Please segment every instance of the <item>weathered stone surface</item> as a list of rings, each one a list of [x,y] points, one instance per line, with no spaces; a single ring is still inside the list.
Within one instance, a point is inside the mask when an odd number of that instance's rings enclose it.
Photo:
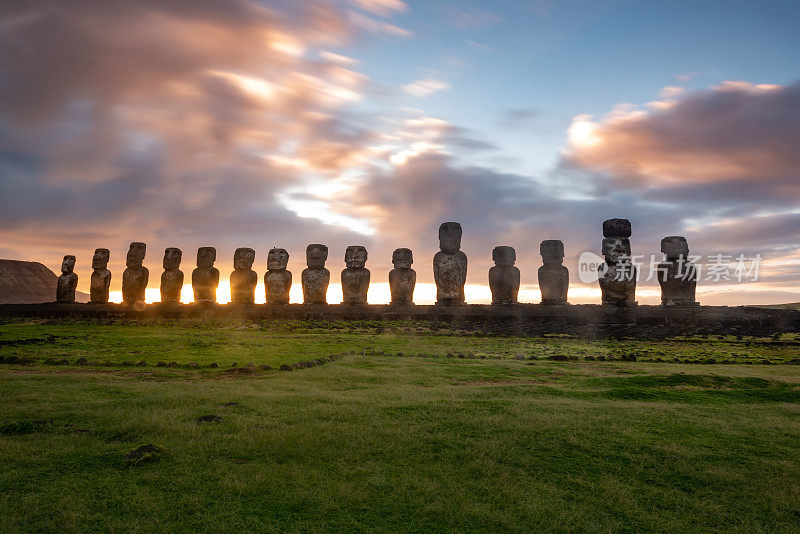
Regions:
[[[63,259],[61,269],[62,273],[59,277],[57,286],[56,299],[57,303],[75,303],[75,293],[78,280],[78,276],[74,272],[74,268],[76,259],[74,255],[65,255]]]
[[[251,248],[237,248],[234,254],[234,270],[230,277],[231,299],[234,304],[253,304],[255,299],[255,290],[258,279],[256,272],[252,270],[252,266],[255,260],[255,250]]]
[[[630,242],[627,237],[607,237],[603,239],[602,250],[606,261],[599,269],[599,280],[602,296],[602,303],[606,305],[627,306],[636,304],[635,297],[635,291],[637,279],[637,270],[631,259],[631,251]]]
[[[287,270],[289,255],[285,249],[281,248],[274,248],[269,251],[268,255],[267,266],[268,270],[264,277],[266,300],[267,304],[279,304],[284,305],[289,303],[292,280],[292,273]]]
[[[370,278],[370,271],[365,266],[367,259],[367,251],[365,247],[361,246],[348,246],[345,253],[345,259],[346,267],[341,273],[341,280],[343,295],[343,305],[366,305]]]
[[[689,250],[687,240],[681,236],[668,236],[661,240],[661,251],[666,255],[666,261],[659,264],[658,269],[658,279],[662,292],[662,305],[669,306],[696,306],[700,304],[695,299],[697,278],[698,274],[696,266],[688,258]]]
[[[781,332],[800,332],[800,310],[774,309],[745,306],[696,306],[692,307],[656,306],[604,306],[596,304],[561,306],[545,306],[521,303],[515,306],[478,305],[451,307],[419,305],[400,310],[388,305],[373,305],[358,307],[329,306],[311,311],[302,305],[276,306],[254,306],[248,315],[248,320],[265,321],[280,319],[332,321],[347,320],[380,321],[410,318],[423,327],[430,324],[434,331],[439,328],[433,324],[446,325],[448,330],[476,331],[491,334],[530,336],[550,334],[565,334],[588,338],[629,337],[658,339],[679,335],[729,334],[766,337]],[[89,306],[82,304],[57,304],[52,302],[54,289],[47,304],[0,304],[0,318],[16,317],[94,319],[152,324],[154,319],[175,319],[175,311],[155,305],[133,307],[117,304],[102,306]],[[181,306],[180,316],[188,318],[212,318],[225,322],[241,321],[241,312],[234,308],[221,306],[210,309],[200,304]],[[19,363],[30,358],[6,357],[6,363]],[[93,360],[89,360],[91,365],[113,365]],[[21,340],[15,344],[28,344],[36,340]],[[342,355],[332,355],[325,358],[332,361]]]
[[[632,236],[630,220],[626,219],[613,218],[603,221],[603,237],[623,237],[628,238]]]
[[[540,253],[544,263],[538,270],[538,278],[539,286],[542,296],[542,304],[549,305],[563,305],[568,303],[569,272],[567,268],[563,266],[564,250],[563,242],[559,240],[545,240],[540,243]]]
[[[184,273],[179,269],[182,258],[182,251],[174,247],[170,247],[165,249],[163,260],[163,265],[164,271],[161,276],[160,290],[162,303],[171,304],[180,302],[182,288],[184,281]]]
[[[213,247],[199,247],[197,254],[197,266],[192,273],[192,284],[194,296],[194,301],[200,303],[212,303],[216,302],[216,292],[219,282],[219,270],[213,266],[216,259],[216,249]]]
[[[410,267],[413,263],[413,254],[411,250],[407,248],[398,248],[393,252],[392,261],[394,268],[389,273],[389,279],[391,298],[391,305],[396,305],[400,306],[413,304],[413,293],[415,288],[416,278],[416,272]]]
[[[109,298],[109,291],[111,280],[111,273],[107,268],[110,257],[110,253],[109,249],[103,248],[97,248],[94,253],[92,263],[93,272],[90,279],[90,303],[107,303]]]
[[[669,236],[662,239],[661,244],[661,252],[665,254],[667,260],[672,261],[688,257],[689,251],[688,243],[684,236]]]
[[[146,244],[141,242],[133,242],[130,246],[126,259],[126,269],[123,274],[122,289],[123,302],[126,304],[134,304],[138,302],[144,302],[145,298],[145,292],[149,279],[149,272],[147,268],[143,266],[146,252]]]
[[[489,284],[492,295],[492,305],[510,305],[518,302],[518,295],[520,284],[520,271],[515,265],[516,257],[515,248],[508,246],[498,246],[493,249],[492,256],[495,266],[491,267],[489,271]]]
[[[307,261],[307,268],[302,271],[301,278],[304,300],[304,304],[326,304],[327,291],[330,280],[330,272],[324,267],[328,256],[328,246],[321,244],[312,244],[307,247],[306,253]]]
[[[437,305],[453,306],[461,305],[465,303],[464,288],[467,272],[467,257],[460,249],[462,229],[458,222],[444,222],[439,229],[440,251],[434,256],[433,263],[434,278],[437,289]]]

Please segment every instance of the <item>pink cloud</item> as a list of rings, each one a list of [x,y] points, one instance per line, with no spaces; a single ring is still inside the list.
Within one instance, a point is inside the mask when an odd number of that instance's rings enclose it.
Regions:
[[[576,117],[571,128],[571,143],[565,156],[566,163],[576,167],[603,172],[623,183],[651,186],[757,180],[763,188],[782,187],[782,179],[800,176],[800,84],[783,86],[738,82],[727,82],[705,91],[686,92],[674,87],[665,88],[660,95],[666,99],[651,106],[652,110],[623,109],[603,120],[595,121],[586,116]],[[799,186],[790,192],[794,195],[800,193]]]

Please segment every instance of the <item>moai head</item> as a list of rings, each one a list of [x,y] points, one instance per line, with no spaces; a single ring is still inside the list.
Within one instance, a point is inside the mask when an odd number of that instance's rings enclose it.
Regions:
[[[288,252],[282,248],[273,248],[268,252],[267,267],[268,270],[279,270],[287,268],[289,256]]]
[[[348,246],[345,253],[345,261],[347,268],[364,268],[367,260],[367,251],[365,247],[361,246]]]
[[[392,262],[395,268],[402,269],[410,269],[413,262],[413,255],[411,250],[407,248],[399,248],[394,251],[392,257]]]
[[[141,242],[134,242],[130,244],[126,259],[126,266],[130,268],[135,267],[141,267],[145,258],[146,248],[146,244]]]
[[[445,222],[440,225],[439,230],[439,234],[440,250],[451,255],[460,250],[462,231],[461,225],[456,222]]]
[[[204,268],[212,268],[216,259],[216,249],[213,247],[199,247],[197,254],[197,267]]]
[[[688,243],[684,236],[669,236],[662,239],[661,244],[661,252],[665,254],[668,260],[676,260],[687,257],[689,253]]]
[[[74,255],[64,255],[62,262],[61,271],[65,274],[72,273],[74,269],[76,258]]]
[[[165,249],[163,261],[163,266],[164,270],[179,269],[182,258],[182,251],[179,249],[174,247],[170,247]]]
[[[631,237],[631,222],[627,219],[623,219],[614,218],[603,221],[603,237],[623,237],[627,238]]]
[[[492,252],[492,258],[496,266],[514,266],[516,259],[515,248],[508,246],[496,246]]]
[[[543,259],[543,264],[562,264],[564,256],[564,246],[562,240],[545,240],[540,243],[540,253]]]
[[[631,248],[629,239],[625,237],[607,237],[603,239],[602,246],[602,253],[608,263],[613,264],[623,261],[629,260],[631,256]]]
[[[309,244],[306,251],[307,265],[310,268],[324,268],[328,255],[328,247],[323,244]]]
[[[251,248],[236,248],[234,255],[234,269],[239,270],[249,270],[251,269],[255,259],[255,250]]]
[[[92,269],[106,269],[110,258],[110,253],[109,249],[103,248],[95,249],[92,261]]]

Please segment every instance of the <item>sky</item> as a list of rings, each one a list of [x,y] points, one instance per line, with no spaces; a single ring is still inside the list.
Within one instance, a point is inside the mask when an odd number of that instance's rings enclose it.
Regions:
[[[599,253],[603,219],[620,216],[633,222],[632,250],[642,261],[637,301],[659,303],[659,284],[645,273],[661,259],[660,239],[683,234],[703,270],[697,292],[701,304],[762,304],[800,301],[800,36],[800,1],[525,0],[513,1],[312,0],[308,1],[184,0],[13,0],[0,4],[0,256],[41,262],[58,274],[63,254],[75,254],[80,290],[88,291],[92,252],[97,246],[111,249],[112,298],[118,300],[127,247],[133,240],[147,242],[148,300],[157,300],[163,250],[174,245],[184,250],[182,269],[189,279],[198,246],[215,246],[222,278],[218,300],[226,302],[234,248],[251,247],[257,251],[255,269],[263,277],[269,248],[286,247],[297,283],[308,243],[327,243],[332,282],[328,302],[340,302],[339,274],[347,245],[366,245],[372,277],[369,302],[387,302],[392,250],[404,246],[414,250],[418,304],[434,301],[432,257],[438,249],[437,230],[441,221],[459,221],[463,228],[462,248],[469,258],[467,301],[489,302],[487,275],[494,245],[515,246],[522,280],[520,301],[538,302],[539,243],[546,239],[563,239],[571,275],[570,302],[599,303],[598,284],[580,280],[579,259],[583,253]],[[293,302],[301,299],[300,287],[293,287]]]

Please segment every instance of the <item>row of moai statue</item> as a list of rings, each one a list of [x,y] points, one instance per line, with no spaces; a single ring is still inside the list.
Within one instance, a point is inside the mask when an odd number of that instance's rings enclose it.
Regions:
[[[603,223],[602,251],[606,261],[598,273],[603,305],[635,306],[636,268],[632,261],[630,244],[631,226],[627,219],[609,219]],[[468,257],[460,250],[462,229],[459,223],[445,222],[439,228],[439,252],[433,257],[433,270],[437,293],[436,305],[455,306],[464,304]],[[662,289],[662,305],[695,305],[696,269],[688,260],[688,245],[684,237],[671,236],[663,239],[660,246],[667,260],[659,266],[659,279]],[[566,305],[569,285],[569,271],[563,264],[564,246],[561,240],[545,240],[539,245],[543,263],[537,272],[544,305]],[[493,305],[512,305],[517,303],[520,284],[520,272],[516,265],[516,250],[508,245],[493,248],[492,257],[495,264],[488,272]],[[366,268],[367,250],[362,246],[348,246],[345,253],[346,268],[341,273],[343,304],[354,306],[366,305],[371,272]],[[310,244],[306,250],[306,267],[301,276],[304,304],[325,304],[331,274],[325,266],[328,256],[328,246],[321,244]],[[269,251],[264,279],[267,304],[288,304],[293,275],[287,269],[289,254],[284,248],[274,248]],[[398,248],[393,253],[389,280],[392,305],[412,305],[417,273],[412,269],[413,255],[409,248]],[[144,301],[150,272],[143,265],[146,249],[145,243],[133,242],[128,251],[122,285],[123,303],[130,304]],[[231,299],[234,304],[254,303],[258,276],[252,268],[255,258],[255,249],[238,247],[234,254],[234,270],[230,277]],[[197,267],[193,271],[191,280],[195,303],[215,303],[220,274],[215,267],[216,251],[215,247],[200,247],[197,253]],[[184,280],[180,265],[183,255],[179,248],[165,249],[160,289],[162,303],[170,304],[179,303]],[[96,249],[93,257],[90,290],[90,303],[108,303],[111,274],[107,268],[109,249]],[[61,275],[58,280],[57,301],[64,303],[74,302],[78,276],[74,273],[75,255],[64,256]]]

